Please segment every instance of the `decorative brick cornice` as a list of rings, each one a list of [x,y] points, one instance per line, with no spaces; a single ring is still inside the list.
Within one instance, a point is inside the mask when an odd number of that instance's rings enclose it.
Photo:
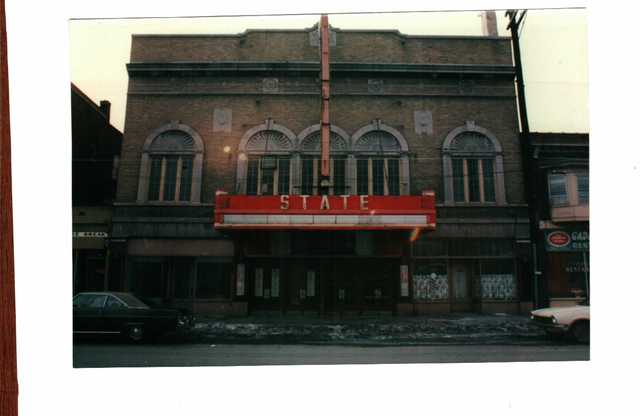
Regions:
[[[320,62],[290,62],[284,61],[272,62],[233,61],[231,62],[134,62],[127,64],[127,70],[130,76],[200,75],[233,74],[265,74],[282,73],[286,74],[305,73],[318,73]],[[331,66],[331,72],[337,74],[371,74],[397,76],[412,75],[465,76],[492,76],[513,78],[515,71],[514,67],[509,65],[421,64],[389,63],[368,63],[334,62]]]

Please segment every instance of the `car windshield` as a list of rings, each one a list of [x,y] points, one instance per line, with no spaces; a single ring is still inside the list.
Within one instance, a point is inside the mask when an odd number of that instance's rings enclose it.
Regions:
[[[116,296],[124,302],[130,307],[139,308],[149,308],[149,306],[144,303],[140,300],[134,296],[128,293],[117,293]]]

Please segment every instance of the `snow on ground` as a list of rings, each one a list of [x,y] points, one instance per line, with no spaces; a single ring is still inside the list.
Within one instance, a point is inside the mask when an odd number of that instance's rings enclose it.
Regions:
[[[397,317],[392,316],[327,318],[303,316],[254,316],[235,318],[198,320],[192,331],[192,336],[214,342],[310,343],[346,343],[401,344],[473,342],[526,342],[538,339],[544,336],[543,332],[530,324],[527,317],[515,315],[497,314],[452,314],[439,316]]]

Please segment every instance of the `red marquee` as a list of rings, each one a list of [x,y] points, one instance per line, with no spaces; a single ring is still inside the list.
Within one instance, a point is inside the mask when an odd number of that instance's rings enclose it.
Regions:
[[[348,230],[435,229],[436,221],[435,196],[432,191],[426,191],[420,196],[380,196],[368,195],[318,196],[294,195],[262,196],[230,195],[220,192],[216,195],[216,203],[214,219],[214,227],[220,229],[315,229],[332,230],[343,229]]]

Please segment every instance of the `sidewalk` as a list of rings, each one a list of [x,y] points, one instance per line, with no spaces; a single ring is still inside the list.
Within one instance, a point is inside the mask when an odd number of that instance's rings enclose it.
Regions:
[[[544,332],[529,323],[529,318],[525,316],[498,314],[450,314],[436,316],[402,317],[384,316],[328,318],[304,316],[252,316],[240,318],[198,320],[191,332],[191,336],[200,342],[219,343],[304,344],[352,345],[414,345],[437,344],[523,344],[538,343],[544,340]]]

